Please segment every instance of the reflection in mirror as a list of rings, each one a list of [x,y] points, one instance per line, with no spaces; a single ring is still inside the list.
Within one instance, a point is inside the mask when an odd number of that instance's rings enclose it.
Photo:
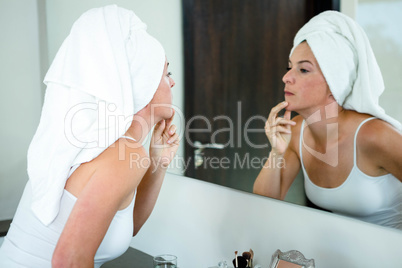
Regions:
[[[212,6],[203,5],[203,1],[192,1],[193,5],[184,4],[184,29],[185,57],[186,118],[190,120],[200,116],[197,120],[191,121],[188,125],[191,130],[197,130],[188,133],[185,151],[187,160],[198,160],[188,164],[185,175],[236,189],[251,192],[254,181],[261,169],[261,165],[268,156],[271,149],[266,137],[263,132],[264,124],[270,109],[284,99],[282,76],[286,72],[282,70],[287,62],[294,35],[307,20],[323,10],[315,11],[305,15],[305,6],[289,5],[283,9],[294,14],[291,19],[278,23],[271,21],[283,15],[277,12],[271,17],[272,6],[248,6],[248,11],[255,9],[250,17],[246,10],[234,4]],[[400,19],[391,11],[399,9],[391,6],[396,4],[391,1],[389,6],[382,4],[381,10],[389,20],[381,22],[381,26],[373,27],[377,20],[372,20],[370,13],[377,12],[381,8],[373,3],[385,1],[361,0],[357,6],[357,13],[360,17],[360,21],[370,40],[386,40],[392,35],[395,40],[395,32],[391,26],[387,32],[377,30],[377,35],[370,36],[374,29],[381,30],[385,24],[400,25],[391,21]],[[401,112],[396,110],[395,100],[400,99],[400,94],[388,90],[387,82],[393,86],[392,77],[400,77],[395,74],[395,70],[401,70],[401,61],[392,63],[380,60],[387,52],[388,59],[398,53],[397,47],[387,42],[388,46],[382,43],[381,48],[389,47],[389,50],[376,51],[373,46],[374,54],[380,56],[379,64],[385,78],[386,92],[394,97],[383,99],[382,106],[386,108],[389,115],[401,121]],[[303,173],[299,174],[284,198],[285,201],[316,208],[305,196]],[[342,174],[341,178],[348,178],[346,168],[339,168],[335,171],[324,170],[317,165],[311,169],[311,165],[307,169],[313,170],[311,175],[321,181],[325,174]],[[224,144],[224,149],[208,148],[201,151],[190,144],[196,141],[205,144]],[[329,179],[321,184],[315,183],[324,188],[335,188],[341,184],[331,183]],[[396,63],[399,68],[394,68],[392,76],[388,75],[387,65],[394,67]],[[368,17],[369,27],[361,21],[364,17]],[[280,40],[271,37],[279,34],[282,36]],[[329,206],[322,206],[328,210],[337,211]],[[268,25],[277,25],[268,29],[263,29]],[[324,150],[313,151],[325,155]],[[345,153],[341,152],[341,158],[344,159]],[[370,9],[370,5],[376,6],[374,10]],[[248,40],[258,40],[258,42],[248,42]],[[283,1],[278,3],[278,7],[285,2]],[[347,212],[338,214],[349,215]],[[244,30],[244,25],[250,26]]]
[[[271,265],[270,263],[270,268],[314,268],[315,264],[314,259],[306,259],[302,253],[296,250],[286,251],[288,252],[282,252],[278,249],[272,256]]]
[[[271,149],[264,130],[264,126],[270,109],[284,99],[282,76],[285,72],[294,35],[311,17],[327,9],[339,9],[339,0],[289,1],[276,0],[268,1],[241,1],[211,2],[201,0],[183,1],[183,15],[185,62],[185,103],[186,133],[185,154],[186,164],[185,175],[191,177],[252,193],[253,184],[266,160]],[[306,204],[302,183],[302,178],[298,177],[297,181],[289,194],[288,200],[300,204]],[[225,147],[207,146],[209,144],[219,144]],[[200,146],[206,147],[200,150]]]

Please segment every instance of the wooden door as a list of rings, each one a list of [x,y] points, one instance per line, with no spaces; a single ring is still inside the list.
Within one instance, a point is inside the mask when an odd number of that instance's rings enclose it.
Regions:
[[[190,159],[190,163],[186,168],[185,174],[188,176],[251,192],[254,181],[269,153],[270,149],[264,131],[265,121],[271,108],[284,99],[282,77],[286,72],[289,54],[295,34],[311,17],[323,10],[335,7],[333,1],[289,0],[183,0],[185,65],[185,100],[186,134],[185,149],[186,159]],[[216,143],[223,145],[223,149],[204,149],[198,161],[194,161],[195,141],[205,144]]]

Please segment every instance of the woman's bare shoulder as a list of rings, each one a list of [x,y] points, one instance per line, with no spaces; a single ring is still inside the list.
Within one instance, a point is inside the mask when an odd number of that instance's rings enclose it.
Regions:
[[[383,137],[396,136],[400,136],[401,134],[397,129],[387,122],[384,121],[376,118],[369,121],[368,121],[362,125],[359,131],[359,135],[363,140],[370,141],[374,141],[380,137],[385,138]]]
[[[112,184],[124,189],[123,194],[127,191],[136,187],[142,179],[150,165],[149,157],[146,151],[141,144],[135,144],[125,139],[119,139],[100,154],[100,155],[93,160],[85,164],[85,169],[91,172],[80,173],[88,176],[77,176],[74,187],[77,188],[75,192],[80,193],[87,184],[94,179],[100,183],[106,185]],[[73,180],[69,185],[72,186]]]
[[[93,160],[80,165],[69,178],[66,183],[65,189],[76,196],[79,196],[87,184],[93,177],[97,177],[98,182],[102,176],[102,180],[111,180],[115,182],[120,179],[119,185],[126,185],[127,187],[135,185],[135,181],[141,180],[142,177],[148,168],[150,162],[146,150],[140,145],[131,143],[125,139],[119,139],[105,150]]]
[[[369,121],[362,125],[359,131],[357,140],[359,148],[366,149],[370,151],[389,148],[391,147],[400,146],[402,140],[402,136],[400,132],[390,124],[380,119],[374,119]]]
[[[302,123],[304,119],[302,116],[298,115],[294,116],[292,119],[292,120],[297,123],[296,127],[297,125]],[[300,129],[300,126],[299,127]]]
[[[98,158],[98,167],[109,168],[119,172],[130,174],[140,174],[145,173],[149,166],[150,160],[148,155],[145,149],[142,144],[126,139],[122,138],[119,139],[102,153]]]
[[[135,189],[141,181],[150,165],[149,156],[141,144],[135,144],[125,139],[118,139],[118,140],[97,157],[94,163],[95,167],[95,171],[93,175],[101,184],[106,185],[111,188],[120,188],[113,190],[117,193],[116,196],[124,196],[131,193],[133,189]]]

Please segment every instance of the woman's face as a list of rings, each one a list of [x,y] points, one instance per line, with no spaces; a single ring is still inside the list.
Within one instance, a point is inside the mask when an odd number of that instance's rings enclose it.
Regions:
[[[172,104],[172,95],[171,88],[175,86],[175,83],[171,76],[171,74],[168,70],[168,66],[169,64],[166,59],[162,77],[160,83],[156,92],[151,102],[154,113],[154,116],[159,117],[162,119],[167,119],[171,117],[173,113]]]
[[[309,115],[315,112],[320,108],[334,101],[328,86],[319,66],[318,63],[307,42],[301,42],[295,49],[289,60],[288,72],[284,75],[283,80],[285,84],[285,99],[288,103],[286,110],[295,111],[301,114]]]

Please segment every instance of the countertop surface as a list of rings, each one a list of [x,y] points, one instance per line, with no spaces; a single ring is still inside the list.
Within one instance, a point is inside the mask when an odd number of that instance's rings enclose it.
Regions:
[[[101,267],[104,268],[132,268],[136,267],[141,268],[152,268],[153,266],[153,256],[147,254],[131,247],[129,247],[127,251],[121,256],[114,260],[106,263]]]

